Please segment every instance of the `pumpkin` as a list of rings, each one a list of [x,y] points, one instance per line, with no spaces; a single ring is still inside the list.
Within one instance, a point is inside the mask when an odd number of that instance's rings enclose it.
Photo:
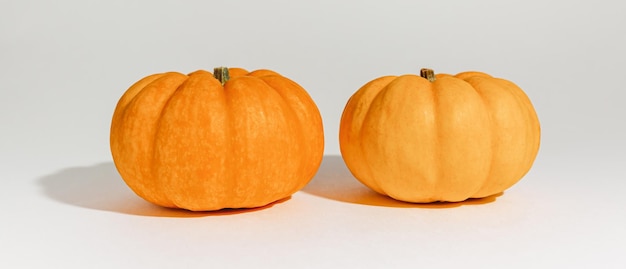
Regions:
[[[115,165],[123,180],[139,196],[150,202],[164,207],[203,211],[231,208],[250,208],[263,206],[288,197],[305,186],[312,178],[321,164],[324,146],[322,120],[317,106],[305,90],[295,82],[270,70],[260,70],[249,72],[240,68],[215,68],[215,74],[201,70],[186,75],[176,72],[153,74],[138,81],[125,92],[118,102],[113,115],[110,131],[110,148]]]
[[[340,123],[339,139],[342,157],[353,176],[365,185],[379,193],[402,201],[418,203],[463,201],[469,198],[480,198],[498,194],[515,184],[529,171],[538,153],[540,141],[540,125],[534,108],[526,94],[512,82],[480,72],[464,72],[456,75],[436,74],[431,69],[423,69],[420,75],[384,76],[371,81],[354,93],[345,106]]]

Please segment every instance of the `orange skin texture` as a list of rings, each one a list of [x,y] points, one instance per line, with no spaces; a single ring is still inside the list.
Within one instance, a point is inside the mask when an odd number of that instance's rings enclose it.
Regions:
[[[217,210],[225,208],[248,208],[259,207],[290,196],[302,188],[311,180],[321,164],[324,146],[322,120],[318,108],[305,90],[294,82],[270,70],[259,70],[252,72],[239,68],[229,68],[230,80],[223,85],[209,72],[201,70],[186,75],[175,72],[150,75],[138,81],[127,90],[118,102],[111,122],[110,145],[113,159],[119,173],[128,186],[139,196],[152,203],[165,207],[202,211]]]
[[[500,193],[520,180],[530,169],[538,153],[540,142],[540,124],[534,108],[526,94],[512,82],[479,72],[465,72],[456,75],[438,74],[434,83],[415,75],[391,76],[380,77],[366,84],[351,97],[344,110],[340,124],[340,148],[344,160],[353,175],[364,184],[378,193],[406,202],[423,203],[440,201],[455,202],[473,198],[481,198]]]

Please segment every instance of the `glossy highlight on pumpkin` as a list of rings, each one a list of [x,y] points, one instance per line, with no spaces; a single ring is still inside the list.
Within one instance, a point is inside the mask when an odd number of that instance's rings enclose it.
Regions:
[[[465,72],[456,75],[438,74],[429,80],[418,75],[388,76],[380,77],[362,86],[348,101],[341,118],[339,139],[342,156],[351,173],[361,182],[378,193],[403,201],[421,203],[444,201],[454,202],[490,196],[502,192],[516,183],[529,171],[538,153],[540,141],[540,125],[534,108],[526,94],[512,82],[479,72]]]
[[[199,211],[227,208],[246,208],[259,207],[287,197],[304,187],[313,177],[321,163],[324,145],[322,119],[316,104],[301,86],[271,70],[259,70],[252,72],[239,68],[229,68],[230,79],[223,84],[209,72],[201,70],[186,75],[178,72],[159,73],[145,77],[130,87],[119,100],[111,122],[110,145],[113,159],[119,173],[128,186],[138,195],[148,201],[161,206]]]

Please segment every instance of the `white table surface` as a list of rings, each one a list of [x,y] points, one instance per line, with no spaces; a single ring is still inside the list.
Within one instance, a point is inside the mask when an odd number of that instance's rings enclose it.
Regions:
[[[1,190],[3,219],[0,234],[3,248],[0,266],[4,268],[360,268],[423,268],[623,268],[626,237],[626,199],[623,195],[625,172],[614,163],[583,170],[580,163],[567,163],[540,157],[537,164],[523,180],[500,196],[458,203],[417,205],[399,202],[374,193],[356,181],[350,174],[339,156],[325,156],[322,166],[311,183],[288,199],[264,208],[251,210],[224,210],[207,214],[158,208],[140,199],[126,187],[110,161],[84,166],[72,166],[55,169],[43,174],[27,173],[2,182]]]

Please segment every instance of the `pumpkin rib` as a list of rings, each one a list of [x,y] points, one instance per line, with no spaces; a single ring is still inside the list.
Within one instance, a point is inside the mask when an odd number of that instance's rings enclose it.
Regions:
[[[434,134],[426,143],[431,145],[430,149],[432,153],[433,157],[432,163],[424,166],[429,166],[434,167],[425,178],[426,184],[419,184],[428,186],[431,190],[430,192],[432,195],[425,197],[414,196],[413,198],[404,198],[404,199],[416,201],[437,201],[439,200],[437,192],[439,185],[436,179],[440,177],[442,169],[441,168],[441,163],[437,161],[442,152],[439,150],[441,142],[439,138],[440,129],[440,125],[438,117],[439,103],[439,97],[436,91],[435,83],[427,80],[427,78],[415,76],[415,78],[423,83],[423,85],[418,85],[413,89],[409,89],[416,91],[421,89],[424,92],[428,94],[425,103],[429,103],[433,106],[427,110],[432,118],[429,125],[431,125],[428,129],[432,130]],[[426,112],[424,106],[419,108],[423,114]],[[417,93],[418,98],[423,94]],[[422,124],[426,124],[428,122],[421,122]],[[426,129],[423,125],[421,129]],[[429,169],[422,169],[419,169],[426,171]]]
[[[526,129],[527,132],[526,137],[526,143],[535,146],[526,150],[526,155],[524,159],[526,159],[526,167],[526,171],[520,172],[519,177],[523,177],[528,171],[531,167],[537,154],[539,148],[540,140],[540,127],[538,119],[535,111],[529,99],[525,93],[516,85],[509,81],[504,80],[500,80],[503,89],[508,91],[517,98],[518,103],[524,113],[526,121],[531,123],[532,126]],[[529,135],[531,139],[527,139]]]
[[[300,169],[302,177],[307,179],[298,185],[294,186],[290,192],[301,189],[309,183],[313,178],[318,170],[315,168],[320,166],[324,155],[324,135],[316,136],[307,136],[304,130],[313,134],[315,129],[324,130],[323,121],[318,109],[310,95],[297,84],[289,79],[281,76],[279,79],[283,83],[291,85],[292,93],[298,100],[293,100],[289,99],[289,95],[283,91],[287,88],[272,86],[282,97],[283,103],[293,113],[287,113],[294,116],[294,120],[299,128],[297,128],[300,134],[299,141],[307,141],[299,146],[305,145],[307,156],[312,156],[311,159],[302,158],[300,162]],[[293,107],[297,104],[303,105],[300,109]],[[302,118],[299,116],[306,116],[306,118]],[[310,113],[311,110],[315,113]]]
[[[158,74],[154,74],[143,78],[137,82],[132,85],[122,96],[118,102],[114,111],[110,131],[110,143],[111,147],[117,148],[117,141],[119,140],[113,138],[120,132],[119,127],[121,120],[124,116],[128,105],[143,88],[151,83],[156,80],[165,75],[165,73],[160,73]],[[114,150],[113,154],[115,155],[119,150]]]
[[[303,171],[303,178],[309,179],[302,182],[298,186],[294,186],[293,190],[298,190],[305,186],[314,176],[323,158],[324,140],[323,136],[319,137],[305,135],[308,133],[314,134],[313,130],[318,129],[323,130],[323,124],[321,116],[318,109],[310,96],[302,87],[290,79],[277,75],[266,75],[264,76],[259,76],[259,78],[281,96],[282,102],[288,109],[287,115],[295,115],[294,120],[299,127],[296,131],[301,134],[299,140],[304,142],[306,153],[298,156],[300,159],[300,166]],[[304,156],[309,156],[314,153],[313,160],[309,160]],[[320,142],[317,146],[316,140]]]
[[[212,204],[223,198],[207,195],[211,193],[223,193],[223,190],[215,191],[218,187],[227,188],[219,182],[212,182],[211,178],[222,178],[225,172],[223,156],[227,154],[228,149],[217,145],[226,144],[213,141],[226,139],[222,128],[210,128],[225,120],[219,109],[223,99],[219,96],[222,91],[220,83],[208,72],[194,72],[176,91],[170,98],[167,106],[162,109],[160,121],[157,125],[159,129],[155,135],[154,140],[156,150],[152,155],[154,160],[153,165],[155,172],[154,183],[160,187],[163,196],[170,200],[177,207],[192,210],[201,210],[205,209],[203,205]]]
[[[432,174],[435,170],[420,169],[429,166],[419,160],[417,148],[433,146],[429,138],[415,142],[414,138],[406,135],[415,132],[426,135],[422,130],[433,128],[425,126],[416,127],[416,124],[409,124],[405,122],[422,123],[417,119],[427,118],[434,113],[423,113],[423,108],[415,104],[416,101],[425,106],[429,101],[421,101],[421,94],[417,91],[429,91],[428,87],[423,89],[419,84],[429,87],[429,82],[420,77],[412,75],[403,75],[394,79],[381,90],[377,94],[372,100],[368,110],[365,114],[362,126],[369,126],[373,128],[361,128],[360,139],[360,149],[363,155],[363,160],[371,170],[370,179],[363,179],[380,190],[372,188],[382,194],[399,199],[421,200],[427,198],[413,196],[416,194],[407,191],[416,188],[435,188],[427,183],[437,176]],[[402,176],[407,176],[406,169],[412,170],[417,179],[411,180]],[[385,126],[382,130],[379,126]],[[436,139],[433,135],[431,139]],[[407,148],[410,144],[411,148]]]
[[[237,110],[234,110],[240,105],[236,103],[237,100],[230,94],[235,90],[235,86],[237,86],[241,79],[247,79],[247,77],[237,77],[230,80],[224,84],[225,103],[227,114],[231,115],[232,122],[230,130],[233,130],[230,138],[233,151],[229,162],[231,166],[232,172],[229,180],[232,184],[229,193],[232,201],[226,204],[235,203],[239,204],[243,207],[247,207],[247,202],[241,190],[243,185],[240,174],[238,174],[244,171],[245,161],[240,161],[243,156],[249,154],[244,154],[240,152],[240,148],[253,148],[248,145],[240,145],[239,142],[243,133],[234,131],[240,128],[235,128],[235,125],[241,116],[237,114]],[[251,196],[256,195],[256,186],[251,188],[254,192],[247,194]]]
[[[148,201],[165,206],[172,207],[173,205],[159,196],[156,187],[148,183],[152,173],[149,164],[149,157],[152,151],[151,137],[155,130],[153,126],[158,114],[169,98],[170,95],[164,93],[163,89],[168,89],[175,88],[188,77],[184,75],[176,72],[165,73],[165,74],[146,85],[122,108],[122,116],[115,121],[123,125],[116,131],[112,131],[111,135],[112,141],[111,145],[116,166],[122,177],[133,191]],[[131,121],[127,120],[130,116],[136,120]],[[117,144],[122,142],[124,146]],[[126,179],[134,179],[131,181]]]
[[[494,111],[495,109],[491,103],[486,100],[489,96],[485,92],[482,85],[488,81],[491,77],[487,75],[488,76],[466,76],[463,80],[470,84],[479,96],[480,95],[482,101],[486,108],[490,118],[490,128],[492,136],[491,143],[491,152],[497,152],[500,148],[502,143],[499,141],[500,133],[495,116],[498,112]],[[497,186],[503,178],[494,176],[495,169],[498,169],[498,154],[493,154],[489,163],[489,170],[483,183],[480,188],[469,197],[474,198],[483,198],[500,192],[505,189]],[[491,189],[498,189],[500,191],[485,191],[485,189]],[[495,183],[496,187],[490,187],[494,185]]]
[[[155,125],[155,130],[152,141],[152,152],[148,155],[152,156],[151,162],[149,166],[152,171],[153,177],[154,186],[159,194],[160,197],[167,202],[159,205],[170,208],[179,208],[180,206],[171,198],[167,189],[163,187],[163,184],[158,176],[155,176],[160,174],[155,169],[157,160],[156,159],[156,154],[154,149],[156,149],[158,145],[158,141],[159,133],[162,127],[162,121],[164,113],[170,105],[173,97],[189,82],[189,78],[197,74],[201,74],[203,70],[200,70],[187,74],[187,78],[171,92],[167,98],[167,100],[164,104],[159,111]]]
[[[380,193],[387,195],[387,193],[381,185],[377,182],[375,173],[369,173],[367,179],[364,183],[371,188]],[[371,104],[373,104],[385,90],[387,85],[381,89],[377,92],[376,92],[374,96],[369,103],[370,104],[363,114],[363,121],[367,120],[372,112],[371,108],[372,108]],[[374,166],[368,161],[364,147],[365,143],[360,143],[356,146],[358,146],[358,152],[361,152],[360,157],[363,162],[365,167],[368,167],[372,172],[371,168]],[[367,131],[363,128],[364,124],[363,123],[357,133],[358,141],[364,141],[364,132]],[[393,81],[389,82],[392,83]]]
[[[167,99],[166,103],[163,107],[159,112],[158,120],[156,122],[156,130],[153,140],[152,138],[153,149],[161,146],[159,138],[163,136],[159,134],[163,132],[162,130],[166,124],[165,124],[163,119],[167,117],[166,115],[172,105],[172,99],[175,99],[176,95],[180,94],[180,90],[186,86],[189,82],[189,78],[201,72],[201,69],[187,74],[187,79],[177,87]],[[160,205],[172,208],[179,208],[180,206],[175,199],[172,198],[170,190],[166,187],[164,187],[164,182],[162,181],[162,177],[157,177],[155,176],[153,180],[155,187],[157,188],[160,195],[163,199],[167,201],[169,205],[162,204]],[[157,155],[160,151],[154,151],[150,154],[152,157],[152,161],[150,165],[151,169],[153,170],[153,174],[160,175],[160,172],[157,165],[160,160]],[[168,170],[173,168],[169,167],[168,166]]]
[[[525,144],[533,145],[533,147],[526,150],[523,159],[525,160],[523,166],[520,166],[518,174],[519,180],[529,171],[538,153],[540,142],[540,125],[535,111],[527,95],[515,84],[509,81],[499,79],[502,89],[506,90],[516,98],[517,102],[525,117],[524,121],[532,124],[526,130]]]
[[[509,81],[504,80],[501,82],[508,86],[502,88],[508,89],[515,95],[517,96],[521,106],[522,106],[525,113],[527,122],[531,123],[531,126],[526,129],[526,139],[533,147],[527,149],[526,154],[524,158],[526,161],[525,166],[527,167],[521,170],[518,175],[519,177],[518,181],[527,174],[530,170],[537,156],[540,145],[540,139],[541,133],[539,120],[535,111],[528,97],[518,86],[513,83]]]
[[[365,161],[363,157],[361,133],[363,125],[362,122],[365,118],[371,104],[371,100],[375,98],[378,93],[387,85],[397,77],[395,76],[384,76],[369,82],[363,86],[348,100],[347,104],[342,113],[341,121],[346,123],[340,125],[339,140],[340,138],[340,150],[342,153],[342,157],[352,175],[367,186],[380,193],[383,193],[378,186],[375,186],[368,181],[371,176],[371,168]],[[354,154],[346,154],[353,151],[358,151]]]
[[[515,100],[515,104],[510,104],[506,106],[508,111],[523,111],[525,115],[528,107],[516,94],[521,91],[517,86],[506,80],[494,78],[486,74],[478,72],[465,72],[476,74],[472,76],[467,76],[463,79],[472,85],[476,92],[480,94],[482,99],[488,108],[487,110],[490,115],[492,126],[493,141],[492,152],[497,153],[503,150],[507,150],[507,153],[511,148],[511,142],[503,142],[498,138],[502,137],[503,128],[500,124],[504,123],[507,127],[512,122],[518,122],[509,115],[505,121],[499,121],[497,117],[502,117],[503,111],[498,110],[491,102],[487,102],[487,98],[493,99],[495,94],[499,94],[499,96],[510,96],[509,99],[505,97],[497,97],[498,103],[509,100]],[[510,160],[504,163],[502,159],[509,159],[518,154],[504,153],[494,154],[491,164],[491,168],[484,185],[470,198],[480,198],[490,196],[501,192],[515,184],[525,175],[519,171],[528,171],[533,162],[523,161],[524,162]],[[530,122],[530,118],[524,118],[519,121],[520,122]],[[512,88],[502,83],[507,83],[513,86]],[[520,160],[526,160],[526,157],[519,157]],[[485,90],[489,91],[489,94],[484,93]],[[507,169],[503,169],[503,165],[507,166]],[[536,156],[536,151],[531,155]],[[509,168],[512,164],[516,164],[513,167]],[[515,106],[515,110],[510,108]],[[506,138],[511,139],[510,135]],[[515,128],[524,128],[520,126]],[[497,88],[499,90],[492,90]]]
[[[242,134],[241,132],[232,131],[230,139],[233,147],[229,162],[232,172],[230,176],[229,182],[233,182],[229,192],[231,201],[226,204],[235,203],[242,204],[242,207],[247,207],[247,201],[245,201],[241,190],[243,185],[240,173],[245,170],[246,161],[241,159],[249,154],[245,154],[240,151],[243,148],[253,148],[248,145],[240,145],[240,143],[244,143],[247,141],[240,142]],[[230,129],[235,130],[240,129],[235,126],[241,117],[235,109],[240,105],[236,103],[238,101],[230,94],[236,90],[234,89],[240,90],[234,86],[239,87],[239,83],[241,79],[247,79],[247,77],[237,77],[230,80],[224,84],[224,88],[226,111],[230,115],[232,120]],[[256,188],[251,188],[254,192],[247,194],[251,196],[256,195]],[[243,128],[247,130],[252,128]]]
[[[364,148],[365,143],[361,142],[364,140],[364,130],[363,126],[365,121],[371,117],[368,116],[372,113],[372,108],[375,101],[379,99],[381,95],[385,93],[386,89],[388,89],[389,85],[398,79],[400,77],[393,77],[388,81],[385,79],[381,79],[381,81],[377,81],[367,84],[367,89],[371,89],[374,86],[379,86],[379,89],[374,89],[372,95],[371,99],[363,104],[367,107],[362,108],[362,117],[359,118],[360,124],[358,124],[359,129],[355,135],[357,137],[357,141],[361,141],[357,145],[358,151],[361,153],[357,155],[362,161],[369,172],[367,177],[361,180],[368,180],[363,182],[368,186],[377,192],[382,194],[387,195],[387,193],[377,180],[371,168],[377,164],[370,163],[367,159],[366,152]],[[383,85],[378,84],[377,82],[388,82]]]
[[[380,96],[384,94],[389,85],[394,82],[397,78],[391,81],[374,94],[374,95],[370,102],[367,103],[371,104],[364,110],[363,119],[363,123],[370,118],[369,115],[373,113],[371,108],[376,101],[381,98]],[[368,178],[370,178],[366,185],[371,186],[371,188],[382,194],[388,195],[386,189],[377,181],[375,173],[370,173]],[[365,166],[370,168],[375,165],[369,162],[366,152],[363,147],[364,147],[365,143],[359,143],[359,150]],[[364,141],[364,132],[367,131],[362,128],[360,128],[357,136],[359,141]],[[365,124],[360,126],[363,127]]]
[[[244,149],[240,156],[248,156],[262,152],[267,152],[263,160],[256,160],[244,161],[243,165],[260,167],[271,167],[280,162],[283,167],[288,166],[293,169],[298,167],[292,163],[299,149],[293,147],[298,145],[298,136],[294,135],[299,132],[297,120],[293,114],[287,113],[288,107],[282,97],[261,79],[251,76],[244,76],[231,81],[226,88],[227,99],[231,110],[236,114],[233,120],[236,124],[256,125],[256,129],[265,131],[257,133],[253,140],[262,144],[258,145],[236,145],[235,148]],[[258,200],[264,197],[270,197],[263,199],[268,203],[286,197],[286,185],[295,181],[289,180],[293,173],[286,173],[282,170],[273,169],[262,174],[250,175],[254,177],[260,177],[260,184],[266,192],[260,192],[260,188],[255,188],[246,192],[247,196],[241,197],[243,205],[253,200]],[[245,102],[253,102],[259,107],[256,112],[260,112],[264,115],[252,114],[246,114],[245,107]],[[264,149],[268,146],[277,146],[288,151],[267,156],[272,152]],[[238,133],[234,137],[240,137],[239,141],[245,143],[250,140],[249,133]],[[286,133],[282,133],[277,130],[290,130]],[[253,97],[255,101],[245,101]],[[243,91],[247,91],[246,95],[242,95]],[[268,191],[276,194],[269,195]],[[281,181],[279,185],[276,180]],[[251,91],[246,89],[256,89]],[[263,91],[262,95],[258,91]],[[277,107],[281,110],[276,111]],[[248,169],[254,171],[257,169]],[[283,119],[278,121],[275,119]]]
[[[492,137],[482,134],[482,130],[489,128],[488,112],[482,100],[468,82],[450,76],[436,80],[433,84],[436,97],[438,133],[437,149],[439,162],[438,184],[436,201],[462,201],[470,197],[482,184],[486,179],[491,157],[488,149],[491,145]],[[471,177],[475,180],[466,180]]]

